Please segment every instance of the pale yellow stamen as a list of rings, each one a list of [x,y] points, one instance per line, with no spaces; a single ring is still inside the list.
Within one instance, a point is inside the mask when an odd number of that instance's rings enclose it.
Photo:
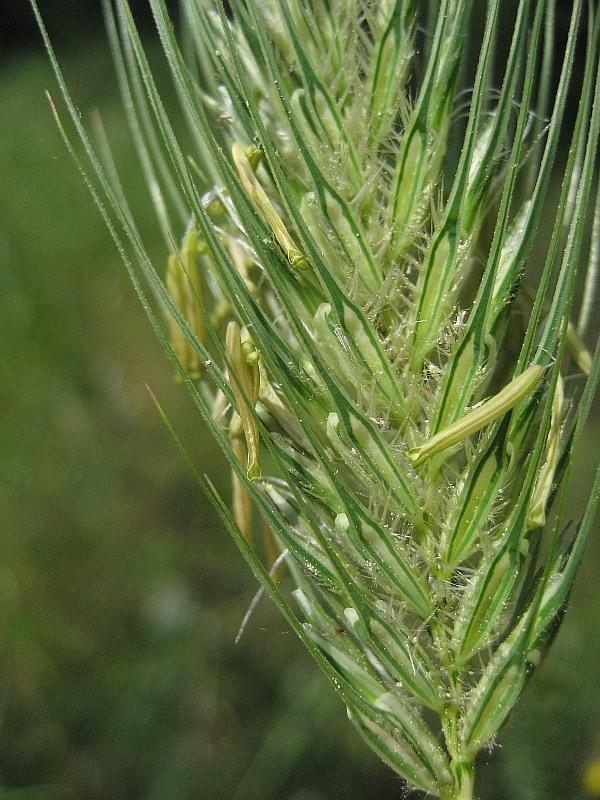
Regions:
[[[253,481],[261,476],[258,456],[259,450],[259,435],[254,408],[259,395],[260,385],[260,374],[258,366],[258,353],[250,341],[242,342],[240,328],[237,322],[231,321],[228,326],[226,333],[226,351],[231,387],[235,398],[241,426],[246,443],[247,455],[247,476]]]
[[[251,158],[256,148],[251,149],[250,153],[238,143],[234,143],[232,150],[233,159],[241,182],[244,189],[252,201],[265,222],[271,230],[276,240],[285,253],[290,264],[299,269],[307,268],[308,263],[304,254],[300,251],[287,229],[281,217],[276,210],[264,190],[255,176]]]
[[[456,444],[469,437],[502,416],[536,388],[541,380],[544,373],[543,367],[536,365],[532,365],[512,381],[499,392],[484,403],[429,439],[422,444],[409,450],[408,457],[414,466],[419,466],[434,455]]]
[[[172,300],[200,342],[204,344],[206,340],[206,328],[203,312],[204,293],[198,265],[198,256],[206,251],[206,244],[196,230],[190,230],[184,239],[181,250],[178,254],[169,257],[165,283]],[[173,316],[169,321],[172,347],[185,372],[194,380],[200,377],[202,362],[187,336]]]

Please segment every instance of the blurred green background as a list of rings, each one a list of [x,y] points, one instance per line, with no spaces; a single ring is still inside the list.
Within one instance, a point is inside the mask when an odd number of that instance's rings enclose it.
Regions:
[[[112,243],[55,129],[42,92],[55,84],[31,25],[27,2],[8,3],[3,36],[11,42],[0,69],[0,616],[0,799],[103,800],[114,798],[161,800],[322,800],[402,797],[403,783],[378,762],[349,726],[344,710],[274,609],[263,601],[238,646],[233,640],[256,587],[236,550],[181,463],[144,387],[147,382],[164,403],[195,457],[225,487],[222,463],[184,392],[173,384],[170,370],[129,285]],[[585,799],[582,777],[587,764],[600,758],[600,538],[592,539],[561,633],[495,748],[483,756],[479,779],[480,800]],[[164,257],[138,174],[95,4],[74,0],[64,4],[40,3],[51,24],[74,96],[83,112],[100,108],[142,230],[159,264]],[[597,423],[583,452],[572,494],[575,509],[589,484],[588,465],[595,461],[599,440]]]

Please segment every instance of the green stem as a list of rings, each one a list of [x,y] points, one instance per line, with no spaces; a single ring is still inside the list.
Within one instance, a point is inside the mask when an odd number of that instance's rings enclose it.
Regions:
[[[455,786],[441,796],[440,800],[473,800],[473,790],[474,786],[473,769],[473,762],[463,762],[459,763],[453,762],[452,768],[455,778]]]
[[[448,678],[449,700],[441,717],[442,726],[446,743],[451,759],[451,770],[454,778],[452,787],[450,787],[441,795],[440,800],[473,800],[474,773],[474,758],[464,756],[460,732],[460,712],[462,695],[459,671],[451,662],[445,631],[438,621],[434,618],[430,624],[430,629],[438,648],[441,663],[446,667]]]
[[[454,779],[453,784],[442,795],[440,800],[473,800],[474,776],[474,758],[464,755],[460,735],[460,707],[458,703],[450,703],[445,710],[442,721],[446,741],[451,758],[451,771]],[[450,684],[456,694],[458,688],[456,675],[453,670],[449,670]]]

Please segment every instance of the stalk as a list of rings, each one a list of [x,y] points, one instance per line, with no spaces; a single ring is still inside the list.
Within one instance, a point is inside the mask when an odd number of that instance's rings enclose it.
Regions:
[[[451,765],[453,773],[455,777],[455,785],[452,790],[441,795],[441,800],[473,800],[474,794],[474,789],[473,770],[474,766],[472,762],[468,763],[463,762],[458,764],[452,763]]]

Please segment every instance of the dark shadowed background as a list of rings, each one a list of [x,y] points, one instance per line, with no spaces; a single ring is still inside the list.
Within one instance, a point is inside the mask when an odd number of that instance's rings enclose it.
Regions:
[[[26,0],[3,0],[0,29],[0,383],[0,796],[4,800],[204,800],[364,800],[402,797],[402,783],[375,759],[352,730],[339,703],[275,610],[263,602],[237,647],[233,638],[256,587],[235,548],[182,465],[144,388],[147,382],[164,403],[197,460],[226,489],[222,463],[183,391],[173,384],[171,372],[131,290],[111,241],[54,127],[43,92],[55,85]],[[600,580],[600,536],[592,540],[561,634],[494,750],[482,758],[480,800],[584,800],[584,770],[600,756]],[[39,0],[81,111],[100,108],[141,227],[159,264],[164,257],[124,123],[97,0]],[[584,457],[572,492],[575,509],[590,482]],[[158,54],[145,1],[134,5],[153,49]],[[599,440],[597,423],[588,440],[588,464],[595,460]]]

